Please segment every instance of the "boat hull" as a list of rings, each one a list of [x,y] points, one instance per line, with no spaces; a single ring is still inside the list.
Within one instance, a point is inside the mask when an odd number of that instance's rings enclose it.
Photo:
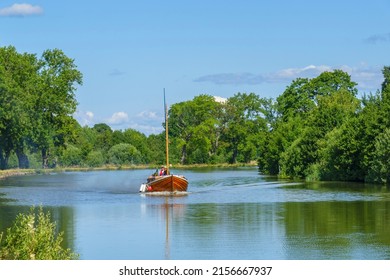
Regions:
[[[149,178],[147,183],[142,185],[140,189],[140,192],[185,192],[187,191],[188,183],[187,179],[183,176],[175,175],[165,175],[163,176],[156,176]]]

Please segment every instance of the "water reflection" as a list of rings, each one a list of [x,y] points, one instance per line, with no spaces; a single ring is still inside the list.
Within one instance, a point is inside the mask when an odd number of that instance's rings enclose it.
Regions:
[[[165,242],[164,246],[165,250],[164,255],[164,259],[171,260],[171,255],[170,253],[171,249],[171,245],[170,230],[172,232],[173,220],[178,220],[184,217],[185,213],[186,205],[179,203],[174,200],[178,198],[174,196],[164,196],[160,197],[161,203],[154,204],[144,203],[141,204],[141,208],[142,218],[148,218],[151,216],[158,219],[162,221],[159,225],[160,226],[159,230],[155,230],[155,234],[161,234],[165,233]],[[153,197],[156,199],[158,197]]]
[[[288,259],[364,259],[368,258],[373,259],[390,259],[390,223],[390,201],[354,201],[352,202],[327,202],[305,203],[285,203],[284,221],[286,232],[285,244]],[[369,257],[366,255],[369,251]]]

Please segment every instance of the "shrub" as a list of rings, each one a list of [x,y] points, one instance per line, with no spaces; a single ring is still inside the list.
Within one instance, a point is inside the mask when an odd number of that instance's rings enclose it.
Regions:
[[[64,166],[80,166],[82,162],[82,153],[80,149],[74,146],[70,145],[63,151],[63,153],[61,159],[61,164]]]
[[[114,145],[108,152],[109,163],[120,165],[129,164],[137,164],[141,163],[141,155],[140,153],[133,145],[124,143],[119,143],[121,144]]]
[[[104,157],[101,151],[91,151],[87,156],[86,160],[86,164],[90,167],[98,167],[103,165],[104,163]]]
[[[17,216],[13,226],[7,229],[4,241],[2,240],[3,236],[3,233],[0,234],[0,259],[17,260],[64,260],[77,259],[78,255],[74,253],[69,249],[65,249],[61,246],[63,233],[55,234],[55,223],[51,222],[50,213],[44,213],[42,207],[38,208],[37,214],[33,206],[28,214],[20,214]]]

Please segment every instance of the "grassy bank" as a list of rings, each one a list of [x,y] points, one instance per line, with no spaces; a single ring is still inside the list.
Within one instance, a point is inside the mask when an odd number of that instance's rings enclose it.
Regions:
[[[5,178],[12,176],[18,176],[32,174],[36,174],[37,172],[36,170],[32,169],[8,169],[6,170],[0,170],[0,179]]]
[[[83,171],[116,170],[123,170],[146,169],[155,169],[161,167],[158,165],[124,165],[120,166],[112,165],[104,165],[106,166],[90,168],[92,167],[66,167],[51,169],[14,169],[0,170],[0,179],[1,179],[13,176],[31,175],[36,174],[41,174],[57,172],[72,172]],[[202,164],[180,165],[174,165],[170,168],[175,169],[181,169],[204,168],[224,168],[247,167],[255,167],[257,166],[255,162],[250,163],[241,164]]]

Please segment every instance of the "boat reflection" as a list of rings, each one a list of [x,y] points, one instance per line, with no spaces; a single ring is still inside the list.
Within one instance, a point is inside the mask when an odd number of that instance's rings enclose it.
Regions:
[[[141,204],[142,209],[141,214],[148,216],[152,215],[157,218],[156,225],[162,225],[161,232],[165,232],[165,244],[164,251],[165,251],[164,255],[166,260],[168,260],[171,258],[170,253],[170,241],[171,243],[170,231],[172,227],[172,220],[178,220],[185,216],[186,204],[175,203],[172,199],[171,195],[164,197],[164,201],[160,204]],[[182,194],[178,196],[182,196]]]

